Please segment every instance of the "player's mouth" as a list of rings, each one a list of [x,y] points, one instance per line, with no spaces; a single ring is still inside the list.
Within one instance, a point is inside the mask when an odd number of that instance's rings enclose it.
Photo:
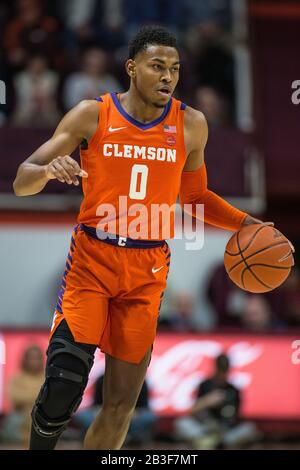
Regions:
[[[164,97],[170,97],[172,93],[171,88],[167,86],[163,86],[165,87],[161,87],[158,91],[157,89],[158,94],[159,94]]]

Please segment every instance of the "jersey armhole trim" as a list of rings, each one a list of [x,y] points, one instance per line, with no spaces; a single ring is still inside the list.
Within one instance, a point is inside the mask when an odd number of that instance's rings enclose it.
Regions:
[[[187,105],[185,103],[181,102],[180,109],[182,111],[184,111],[186,109]]]
[[[104,103],[103,99],[100,96],[99,99],[95,98],[97,102],[98,106],[98,118],[97,127],[94,133],[88,143],[88,147],[85,151],[84,149],[83,152],[87,152],[92,150],[100,139],[103,132],[105,128],[105,125],[106,113],[104,112],[101,113],[101,109],[103,107]]]

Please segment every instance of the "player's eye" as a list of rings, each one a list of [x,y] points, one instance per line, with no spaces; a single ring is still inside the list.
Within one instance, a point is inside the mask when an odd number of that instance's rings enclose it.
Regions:
[[[153,68],[156,70],[160,70],[161,69],[161,65],[157,64],[153,64]]]

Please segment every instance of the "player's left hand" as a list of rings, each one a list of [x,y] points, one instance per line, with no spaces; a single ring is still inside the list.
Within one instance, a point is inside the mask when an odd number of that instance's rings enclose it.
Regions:
[[[242,225],[245,226],[253,224],[261,224],[270,226],[274,226],[274,223],[272,222],[265,222],[255,218],[249,215],[248,214],[244,221]]]
[[[274,223],[272,222],[264,222],[251,216],[247,215],[242,225],[243,226],[245,226],[253,224],[260,224],[274,227]],[[295,249],[292,243],[288,240],[287,239],[293,254],[295,251]]]

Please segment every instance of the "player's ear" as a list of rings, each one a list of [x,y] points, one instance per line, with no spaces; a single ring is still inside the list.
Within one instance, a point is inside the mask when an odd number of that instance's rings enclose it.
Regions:
[[[126,62],[125,67],[126,65],[126,70],[130,78],[134,78],[136,74],[136,64],[134,60],[132,59],[128,59]]]

